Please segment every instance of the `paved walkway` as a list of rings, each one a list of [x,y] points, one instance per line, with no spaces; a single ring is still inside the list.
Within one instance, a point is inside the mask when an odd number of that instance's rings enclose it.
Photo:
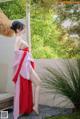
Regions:
[[[45,119],[45,117],[52,116],[60,115],[67,114],[71,113],[71,109],[66,109],[54,107],[52,107],[44,105],[39,105],[39,110],[40,114],[38,115],[35,114],[35,112],[33,112],[29,115],[23,115],[18,118],[21,119]],[[9,115],[8,119],[13,119],[12,110],[9,110]]]

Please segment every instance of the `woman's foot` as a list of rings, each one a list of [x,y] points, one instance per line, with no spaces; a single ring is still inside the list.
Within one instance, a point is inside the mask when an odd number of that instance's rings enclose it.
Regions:
[[[34,105],[33,107],[33,110],[38,116],[39,114],[38,107],[37,109]]]

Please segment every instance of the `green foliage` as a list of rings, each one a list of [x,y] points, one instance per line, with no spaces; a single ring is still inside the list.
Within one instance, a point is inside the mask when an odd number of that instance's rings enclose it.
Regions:
[[[53,8],[46,9],[39,4],[32,4],[31,7],[31,25],[32,41],[32,51],[34,58],[59,58],[57,57],[66,58],[72,58],[74,57],[79,58],[80,56],[79,51],[79,47],[80,46],[76,47],[74,41],[71,41],[69,37],[65,34],[67,34],[67,31],[65,31],[59,26],[61,25],[56,22],[58,21],[54,21],[53,17],[56,13]],[[47,46],[47,50],[45,50],[46,48]]]
[[[58,69],[57,69],[50,67],[48,68],[47,66],[46,69],[48,72],[46,72],[43,78],[44,80],[44,85],[48,90],[49,88],[49,91],[53,93],[60,94],[61,96],[65,96],[70,100],[71,100],[74,105],[74,106],[76,110],[80,109],[80,60],[74,60],[78,63],[74,63],[74,61],[67,60],[63,60],[63,65],[66,69],[65,71],[64,71],[58,66]],[[66,71],[67,70],[67,72],[65,72]]]
[[[60,43],[58,41],[61,35],[61,32],[59,27],[56,22],[53,21],[53,12],[51,8],[49,11],[44,11],[44,8],[39,6],[36,6],[36,4],[32,6],[31,11],[31,25],[32,41],[32,46],[33,56],[36,58],[51,58],[56,57],[54,58],[58,57],[58,54],[57,53],[59,49],[60,45]]]
[[[61,22],[62,21],[66,18],[69,17],[74,19],[75,17],[79,22],[80,11],[79,13],[75,13],[74,11],[74,15],[71,13],[66,13],[66,10],[70,10],[71,8],[76,9],[74,6],[75,5],[71,5],[65,6],[60,8],[57,3],[56,6],[54,0],[31,0],[31,26],[32,46],[32,51],[34,58],[59,58],[57,57],[66,58],[74,58],[72,57],[80,58],[80,54],[79,45],[76,48],[74,42],[69,39],[71,38],[66,37],[67,32],[74,32],[76,31],[79,35],[79,27],[75,27],[74,31],[73,28],[68,31],[64,32],[60,26],[60,25],[61,24],[56,21],[58,20],[54,21],[53,16],[57,14],[58,13],[60,17]],[[0,2],[0,7],[7,16],[11,19],[18,19],[22,18],[26,16],[26,0],[12,0],[12,1],[1,3]],[[56,7],[57,9],[55,10],[55,5]]]
[[[0,7],[7,16],[11,19],[17,19],[22,18],[26,16],[26,0],[11,0],[13,1],[4,2],[0,3]]]
[[[70,19],[72,22],[72,24],[67,30],[67,33],[70,34],[75,34],[79,35],[80,38],[80,31],[79,33],[80,29],[79,27],[80,23],[80,4],[66,4],[64,5],[60,5],[62,6],[58,5],[56,6],[57,8],[56,13],[60,19],[60,23],[63,23],[64,20]],[[74,24],[75,22],[75,25],[73,25]],[[78,0],[75,0],[76,1]],[[56,9],[56,8],[55,7],[55,9]],[[74,1],[74,0],[73,0],[73,1]]]

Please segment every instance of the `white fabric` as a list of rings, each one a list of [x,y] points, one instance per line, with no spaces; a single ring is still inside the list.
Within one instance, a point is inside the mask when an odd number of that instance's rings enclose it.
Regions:
[[[31,65],[30,61],[33,61],[32,57],[31,59],[31,55],[28,51],[27,54],[28,55],[26,55],[21,68],[20,73],[23,77],[28,79],[29,81],[30,79],[30,69]],[[15,51],[14,62],[13,66],[14,72],[13,70],[13,75],[16,73],[18,66],[21,60],[22,56],[24,52],[25,51],[20,50],[16,50],[18,51]]]
[[[31,55],[28,51],[27,53],[24,60],[19,74],[20,74],[21,74],[21,76],[23,76],[25,79],[30,80],[30,69],[31,65],[30,61],[33,61],[32,57],[31,59]],[[19,76],[15,85],[15,90],[14,103],[14,111],[13,116],[14,114],[14,119],[17,119],[19,115],[19,101],[20,87],[20,75]],[[15,55],[13,67],[14,71],[13,74],[15,75],[16,72],[20,62],[23,55],[24,51],[20,50],[16,50],[18,51],[15,51]]]
[[[14,112],[13,113],[14,119],[17,119],[19,115],[19,100],[20,88],[20,83],[19,76],[15,86],[15,90],[14,103]]]
[[[28,79],[29,81],[30,79],[30,67],[31,63],[30,62],[31,58],[29,53],[27,53],[26,58],[25,56],[24,62],[21,69],[20,73],[23,77]]]

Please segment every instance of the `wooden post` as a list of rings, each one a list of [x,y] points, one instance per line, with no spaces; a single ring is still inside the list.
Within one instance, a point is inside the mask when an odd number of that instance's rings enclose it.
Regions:
[[[31,37],[30,24],[30,0],[26,0],[26,33],[27,41],[29,45],[30,53],[31,51]]]

